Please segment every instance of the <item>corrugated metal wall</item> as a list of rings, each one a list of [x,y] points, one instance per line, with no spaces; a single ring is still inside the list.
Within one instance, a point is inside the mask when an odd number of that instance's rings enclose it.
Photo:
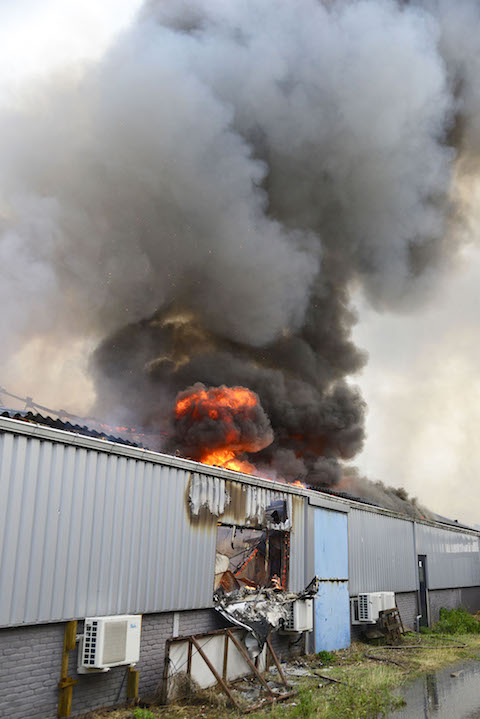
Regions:
[[[188,499],[190,472],[185,469],[108,452],[7,432],[0,435],[0,626],[62,620],[86,616],[183,610],[212,606],[217,520],[222,519],[209,511],[192,518]],[[293,524],[291,537],[290,588],[299,590],[305,587],[304,547],[305,543],[305,498],[285,493]],[[226,483],[232,496],[242,497],[243,513],[257,511],[260,499],[267,501],[284,494],[230,481]],[[224,480],[204,475],[207,489],[225,484]]]
[[[313,576],[306,576],[305,548],[306,536],[306,517],[307,505],[306,500],[302,497],[292,495],[292,503],[293,517],[290,544],[289,590],[296,592],[302,591]]]
[[[349,575],[350,595],[355,595],[360,592],[383,591],[392,591],[401,592],[416,590],[416,564],[414,551],[413,528],[412,522],[370,511],[362,510],[352,507],[349,514]]]
[[[427,580],[429,589],[437,589],[459,587],[476,586],[480,585],[479,540],[478,536],[427,525],[416,524],[417,540],[417,554],[427,555]]]
[[[216,535],[216,525],[196,527],[187,521],[185,496],[188,474],[185,470],[67,445],[6,433],[0,435],[0,483],[2,500],[0,504],[0,625],[50,621],[93,615],[162,611],[211,606]]]

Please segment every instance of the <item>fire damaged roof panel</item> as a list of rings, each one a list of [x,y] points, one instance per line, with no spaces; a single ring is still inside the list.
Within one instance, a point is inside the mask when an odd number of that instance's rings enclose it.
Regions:
[[[0,415],[2,417],[38,424],[60,430],[75,433],[133,447],[140,447],[141,445],[119,437],[108,434],[104,431],[99,431],[91,427],[84,425],[83,426],[49,416],[44,416],[38,413],[33,413],[30,411],[10,410],[6,409]]]

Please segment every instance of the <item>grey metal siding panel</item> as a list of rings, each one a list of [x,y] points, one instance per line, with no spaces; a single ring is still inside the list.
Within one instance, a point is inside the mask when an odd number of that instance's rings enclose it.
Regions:
[[[416,524],[418,554],[427,555],[427,579],[429,589],[437,589],[476,586],[480,585],[480,571],[479,538],[475,535],[422,524]]]
[[[312,577],[305,577],[305,553],[306,531],[306,514],[307,502],[306,498],[300,497],[292,497],[293,518],[290,542],[289,588],[290,590],[295,592],[303,590]]]
[[[16,434],[0,433],[0,440],[0,512],[0,626],[62,620],[81,616],[136,612],[140,613],[190,609],[211,606],[215,555],[216,523],[196,525],[189,521],[185,501],[189,472],[181,467],[172,467]]]
[[[349,536],[349,566],[350,594],[355,595],[360,592],[379,591],[388,591],[403,592],[416,590],[416,565],[414,553],[413,531],[412,522],[373,512],[351,508],[348,518]]]
[[[212,606],[217,516],[192,522],[187,500],[190,472],[184,468],[55,441],[40,437],[2,432],[0,436],[0,495],[6,499],[0,503],[0,626],[55,621],[98,615],[159,612],[194,609]],[[259,511],[259,505],[280,496],[286,499],[293,522],[290,550],[290,589],[301,590],[305,585],[305,497],[244,484],[247,512]],[[212,477],[213,482],[225,482]]]

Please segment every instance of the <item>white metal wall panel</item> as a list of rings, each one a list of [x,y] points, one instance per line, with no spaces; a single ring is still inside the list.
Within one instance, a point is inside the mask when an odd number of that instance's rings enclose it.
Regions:
[[[306,576],[306,550],[305,546],[306,538],[306,530],[307,502],[306,498],[298,496],[292,496],[292,509],[293,515],[292,528],[290,536],[290,554],[289,577],[289,589],[295,592],[302,591],[313,576]]]
[[[85,616],[177,610],[211,606],[216,536],[216,522],[197,524],[188,521],[185,497],[189,473],[184,469],[6,432],[0,436],[0,626],[60,620]]]
[[[427,581],[429,589],[435,589],[476,586],[480,585],[480,567],[479,540],[478,536],[427,525],[416,524],[417,538],[417,554],[427,555]]]
[[[412,522],[370,511],[360,510],[352,507],[348,516],[349,538],[349,572],[350,594],[355,595],[360,592],[387,591],[403,592],[415,590],[417,581]]]

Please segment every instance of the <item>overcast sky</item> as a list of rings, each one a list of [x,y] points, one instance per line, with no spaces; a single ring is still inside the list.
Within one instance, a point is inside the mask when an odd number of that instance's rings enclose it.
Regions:
[[[412,315],[378,314],[359,298],[357,302],[360,320],[355,332],[355,341],[370,354],[370,361],[361,376],[352,380],[360,385],[369,408],[367,423],[368,437],[364,451],[354,462],[371,479],[380,479],[387,484],[404,487],[435,511],[464,521],[479,522],[480,486],[477,475],[480,462],[480,387],[479,306],[480,252],[470,247],[438,293],[423,309]],[[140,4],[139,0],[66,1],[54,0],[18,0],[0,5],[0,102],[8,103],[29,77],[44,75],[54,69],[100,56],[114,36],[129,23]],[[64,401],[63,386],[69,384],[74,411],[86,412],[93,396],[91,383],[86,374],[86,346],[80,342],[66,348],[63,355],[42,356],[45,372],[41,397],[37,387],[29,386],[29,365],[38,348],[28,346],[16,360],[24,369],[24,385],[11,388],[22,394],[35,394],[35,400],[55,406]],[[10,387],[8,369],[0,384]]]

